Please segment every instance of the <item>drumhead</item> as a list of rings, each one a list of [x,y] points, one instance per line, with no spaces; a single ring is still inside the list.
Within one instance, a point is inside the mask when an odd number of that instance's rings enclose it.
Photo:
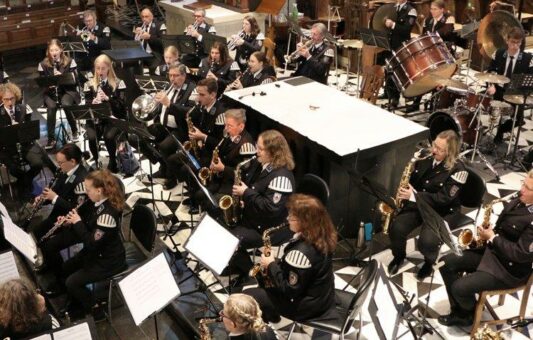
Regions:
[[[452,113],[447,111],[436,111],[429,117],[426,125],[429,129],[430,134],[429,139],[430,142],[434,141],[438,134],[443,131],[448,130],[452,130],[456,132],[459,136],[462,136],[462,130],[460,124]]]

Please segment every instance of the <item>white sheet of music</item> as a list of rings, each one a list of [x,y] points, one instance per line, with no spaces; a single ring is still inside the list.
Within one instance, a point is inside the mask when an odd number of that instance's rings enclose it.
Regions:
[[[136,325],[140,325],[149,316],[163,308],[180,294],[179,288],[173,276],[163,252],[137,269],[118,283],[120,289]]]
[[[0,254],[0,284],[1,284],[12,279],[19,279],[20,275],[17,268],[13,252],[8,250],[7,252]]]
[[[11,219],[8,212],[6,208],[3,204],[3,203],[0,202],[0,214],[3,216],[1,217],[5,217],[11,220]]]
[[[58,331],[53,333],[54,340],[69,340],[73,339],[80,340],[91,340],[92,338],[89,326],[87,322],[86,322]]]
[[[31,340],[52,340],[52,336],[49,334],[43,334],[43,335],[30,339]]]
[[[233,254],[237,248],[239,241],[235,236],[208,215],[205,215],[185,244],[184,248],[219,275],[227,265]]]
[[[4,226],[4,235],[6,240],[10,243],[26,257],[34,264],[36,260],[37,254],[37,247],[35,242],[31,235],[27,233],[19,227],[13,223],[10,219],[3,217],[2,218]]]

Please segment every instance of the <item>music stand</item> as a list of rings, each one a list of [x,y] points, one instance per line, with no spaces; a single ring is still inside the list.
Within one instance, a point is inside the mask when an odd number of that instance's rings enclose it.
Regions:
[[[468,83],[470,76],[469,77],[473,49],[475,37],[480,25],[479,21],[474,20],[473,22],[463,25],[461,29],[460,36],[463,39],[468,40],[468,46],[469,50],[467,62],[466,77],[466,84],[469,85]]]
[[[360,32],[361,38],[364,44],[371,46],[379,47],[389,51],[392,49],[390,43],[388,33],[366,28],[360,28]]]
[[[215,42],[219,42],[225,46],[226,44],[227,46],[227,38],[225,37],[212,34],[204,34],[203,36],[202,43],[203,41],[204,52],[209,55],[212,47],[213,46]]]
[[[21,123],[0,128],[0,145],[10,147],[14,147],[18,144],[23,144],[28,143],[40,138],[39,120],[32,120],[32,121]]]
[[[42,76],[35,79],[35,80],[39,87],[46,90],[52,87],[54,88],[55,100],[57,111],[63,110],[61,102],[61,98],[59,98],[59,86],[72,86],[77,85],[76,77],[73,72],[68,72],[63,74],[55,76]],[[66,144],[70,140],[61,112],[59,112],[60,123],[58,136],[57,140],[61,141],[62,145]],[[55,131],[55,125],[54,128]]]
[[[140,75],[135,77],[135,81],[139,86],[140,90],[144,91],[145,93],[156,92],[164,90],[169,85],[169,81],[166,77],[156,76],[148,76]]]

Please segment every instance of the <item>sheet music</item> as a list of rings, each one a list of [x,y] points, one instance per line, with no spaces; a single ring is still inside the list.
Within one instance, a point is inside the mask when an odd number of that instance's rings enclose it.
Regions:
[[[30,339],[31,340],[52,340],[52,338],[50,334],[43,334],[43,335]]]
[[[89,326],[87,322],[82,323],[53,333],[54,340],[70,340],[74,339],[79,340],[92,340],[92,338]]]
[[[217,274],[219,275],[227,265],[237,247],[239,242],[238,238],[231,233],[208,215],[205,216],[189,238],[184,248],[189,251],[197,258],[205,264]]]
[[[37,247],[35,242],[31,235],[27,233],[16,225],[9,219],[2,217],[4,225],[4,235],[6,240],[10,243],[34,264],[36,260],[37,256]]]
[[[7,219],[11,220],[10,216],[6,208],[3,204],[3,203],[0,202],[0,214],[4,217],[9,218]]]
[[[392,298],[385,298],[380,300],[380,304],[378,305],[377,316],[380,321],[380,324],[385,335],[386,335],[386,339],[391,339],[394,332],[395,323],[398,313],[396,306]],[[387,296],[391,296],[386,284],[380,276],[376,281],[376,288],[374,296],[380,297]]]
[[[1,284],[12,279],[19,279],[20,275],[17,268],[13,252],[9,251],[4,253],[0,254],[0,284]]]
[[[173,276],[169,266],[163,253],[157,256],[140,267],[119,282],[119,286],[136,325],[140,325],[149,316],[165,307],[168,303],[180,294],[179,288]]]

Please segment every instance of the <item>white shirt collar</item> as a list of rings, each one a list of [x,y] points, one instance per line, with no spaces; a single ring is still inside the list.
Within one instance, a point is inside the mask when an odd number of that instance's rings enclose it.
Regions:
[[[104,203],[108,198],[105,198],[95,203],[95,207],[97,207]]]
[[[80,166],[79,164],[77,165],[65,174],[69,177],[72,176],[79,167]]]
[[[271,164],[269,163],[265,163],[264,165],[263,163],[262,170],[264,170]]]
[[[205,107],[206,111],[209,112],[213,107],[216,103],[216,99],[212,104],[211,106],[207,107]]]
[[[513,58],[514,56],[513,61],[516,61],[518,57],[519,53],[520,55],[520,50],[518,51],[513,55],[510,55],[508,52],[508,58],[512,56]]]
[[[230,338],[232,336],[239,336],[243,334],[245,334],[245,332],[230,332],[229,334]]]
[[[253,78],[255,78],[261,73],[263,69],[261,69],[259,70],[253,74]]]

